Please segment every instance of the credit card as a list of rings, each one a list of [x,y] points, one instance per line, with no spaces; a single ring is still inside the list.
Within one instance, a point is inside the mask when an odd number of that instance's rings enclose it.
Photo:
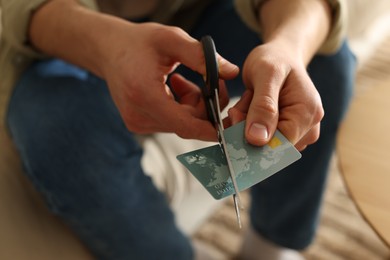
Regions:
[[[268,144],[261,147],[254,146],[246,142],[244,135],[245,121],[225,129],[223,133],[225,137],[228,151],[236,176],[236,180],[240,191],[245,190],[269,177],[301,158],[300,152],[286,139],[281,132],[277,130]],[[234,189],[232,181],[229,174],[226,158],[222,152],[221,148],[219,144],[178,155],[177,158],[206,189],[216,199],[221,199],[234,194]]]

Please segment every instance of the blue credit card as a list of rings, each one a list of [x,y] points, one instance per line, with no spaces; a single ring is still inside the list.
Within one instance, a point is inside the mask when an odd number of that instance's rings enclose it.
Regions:
[[[262,147],[254,146],[246,142],[244,135],[245,121],[224,130],[224,134],[227,145],[228,152],[236,175],[236,179],[239,190],[242,191],[260,182],[281,170],[301,158],[301,153],[278,131],[276,131],[270,142]],[[215,199],[221,199],[234,194],[234,187],[229,172],[226,159],[219,144],[185,153],[177,156],[177,159],[190,171]]]

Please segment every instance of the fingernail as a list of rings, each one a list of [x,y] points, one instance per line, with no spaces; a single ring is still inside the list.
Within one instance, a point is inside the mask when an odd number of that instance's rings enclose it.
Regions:
[[[263,125],[258,123],[252,123],[252,124],[249,130],[249,135],[256,139],[265,140],[269,139],[268,138],[268,132],[266,126]]]

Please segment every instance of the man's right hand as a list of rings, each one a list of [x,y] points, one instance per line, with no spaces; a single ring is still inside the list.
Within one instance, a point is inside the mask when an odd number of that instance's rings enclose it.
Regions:
[[[41,7],[33,16],[30,27],[30,38],[34,46],[46,54],[63,59],[89,70],[107,81],[111,95],[128,129],[133,132],[142,134],[158,132],[173,132],[184,138],[207,140],[216,140],[215,128],[208,122],[204,106],[199,88],[179,75],[173,75],[171,85],[179,97],[179,102],[175,101],[166,83],[168,76],[180,63],[201,74],[205,75],[205,62],[201,43],[179,28],[153,23],[136,24],[111,16],[91,11],[84,8],[75,1],[61,0],[53,0]],[[231,79],[238,75],[238,67],[218,56],[220,75],[222,79]],[[229,98],[221,81],[221,103],[226,104]]]

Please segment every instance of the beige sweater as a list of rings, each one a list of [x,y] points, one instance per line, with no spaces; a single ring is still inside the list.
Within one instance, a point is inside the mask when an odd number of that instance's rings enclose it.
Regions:
[[[5,111],[12,88],[18,78],[26,67],[35,59],[40,59],[45,57],[32,48],[27,43],[27,30],[30,17],[33,12],[48,0],[0,0],[2,11],[2,23],[3,31],[1,36],[0,49],[0,101],[1,111]],[[189,28],[196,17],[207,3],[213,0],[159,0],[139,1],[144,3],[143,7],[134,13],[127,11],[134,1],[118,0],[79,0],[80,3],[88,8],[124,17],[129,17],[147,13],[157,22],[179,25],[185,29]],[[346,25],[346,7],[345,0],[328,0],[333,9],[333,20],[332,29],[328,37],[320,49],[319,53],[331,53],[338,49],[345,35]],[[256,9],[263,0],[235,0],[235,5],[238,12],[245,23],[251,28],[260,33],[260,28],[258,22]],[[4,114],[0,114],[0,131],[4,131]]]

